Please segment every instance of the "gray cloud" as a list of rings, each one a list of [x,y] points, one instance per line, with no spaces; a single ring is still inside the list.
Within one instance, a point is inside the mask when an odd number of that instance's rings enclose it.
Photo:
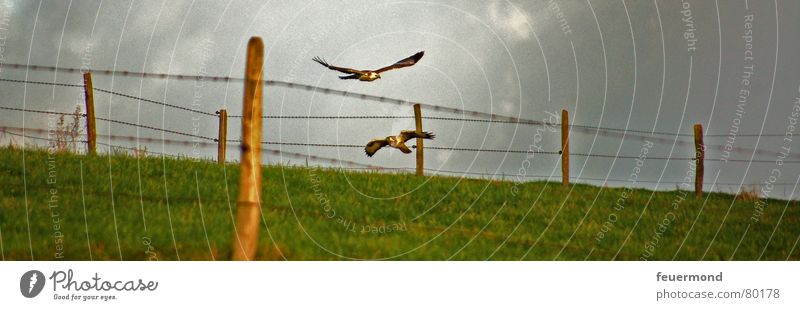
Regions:
[[[742,73],[744,17],[748,13],[742,2],[720,2],[719,19],[714,1],[689,1],[698,39],[696,52],[688,53],[681,2],[664,1],[443,1],[421,2],[391,1],[17,1],[0,3],[9,20],[3,62],[40,64],[73,67],[89,64],[92,68],[241,77],[245,44],[251,36],[262,36],[266,44],[265,77],[439,105],[540,120],[567,107],[575,124],[689,133],[693,123],[704,123],[709,133],[727,134],[736,118],[736,100]],[[777,19],[780,31],[776,32],[776,9],[773,2],[750,3],[749,13],[754,14],[753,43],[755,70],[752,94],[740,126],[740,133],[767,133],[784,133],[794,100],[798,96],[798,39],[791,31],[798,28],[798,2],[778,2]],[[96,86],[211,112],[224,107],[234,114],[241,110],[241,84],[206,83],[198,90],[194,82],[96,76]],[[265,123],[266,139],[299,142],[358,144],[414,126],[409,119],[390,121],[293,122],[272,120]],[[265,113],[289,115],[410,115],[412,109],[281,88],[266,88]],[[528,149],[536,132],[532,127],[427,121],[425,126],[438,134],[436,146]],[[192,115],[131,100],[100,95],[97,99],[99,115],[182,131],[192,131]],[[516,175],[525,155],[429,151],[428,167]],[[81,99],[80,90],[0,83],[3,106],[68,110]],[[379,67],[423,49],[427,52],[423,61],[415,67],[388,73],[377,83],[354,83],[337,79],[335,74],[310,61],[312,56],[323,56],[332,63],[356,67]],[[642,142],[573,131],[573,152],[634,155]],[[769,176],[770,164],[709,164],[706,173],[726,182],[760,183]],[[390,152],[369,160],[359,150],[283,148],[287,150],[386,166],[413,166],[413,158]],[[631,160],[577,159],[573,160],[573,174],[588,177],[624,178],[634,164]],[[641,179],[681,180],[686,168],[684,162],[665,162],[648,161]],[[0,77],[80,83],[78,75],[31,72],[3,68]],[[780,138],[736,138],[735,146],[777,152],[783,143]],[[2,111],[0,124],[41,128],[46,125],[40,117]],[[526,173],[545,176],[554,171],[557,157],[540,156]],[[692,156],[690,147],[661,142],[652,151],[661,155]],[[199,134],[216,136],[216,120],[209,118],[200,123]],[[99,131],[133,135],[137,132],[124,126],[101,124]],[[781,182],[793,182],[800,169],[795,164],[785,168]],[[548,134],[541,143],[549,150],[558,150],[558,134]],[[187,148],[168,146],[164,151],[171,153],[191,153]],[[725,144],[725,137],[708,139],[708,144]],[[161,137],[160,133],[142,130],[140,136]],[[237,135],[237,121],[231,121],[231,132]],[[719,157],[721,152],[709,150],[708,157]],[[750,159],[749,152],[731,157]],[[161,151],[161,146],[153,143],[148,149]],[[774,156],[756,155],[761,159],[774,160]]]

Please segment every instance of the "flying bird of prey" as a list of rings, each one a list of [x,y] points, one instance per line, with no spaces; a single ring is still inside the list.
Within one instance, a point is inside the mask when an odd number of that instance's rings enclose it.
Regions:
[[[318,57],[313,58],[313,60],[329,69],[341,72],[350,75],[340,76],[340,79],[357,79],[361,81],[366,81],[370,82],[381,78],[380,74],[390,70],[412,66],[418,62],[424,55],[424,51],[421,51],[413,55],[388,66],[375,70],[359,70],[348,68],[333,66],[327,63],[325,60]]]
[[[400,134],[396,136],[389,136],[383,139],[374,139],[366,145],[365,150],[367,156],[372,157],[377,151],[385,146],[393,147],[398,149],[402,152],[407,154],[412,152],[405,144],[406,141],[417,138],[430,139],[434,139],[435,135],[428,132],[423,132],[417,135],[416,131],[405,130],[400,132]]]

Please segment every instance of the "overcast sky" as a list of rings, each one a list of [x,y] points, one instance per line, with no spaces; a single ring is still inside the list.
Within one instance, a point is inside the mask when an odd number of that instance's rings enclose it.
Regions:
[[[780,170],[776,185],[771,196],[789,195],[800,171],[796,163],[775,164],[776,153],[788,145],[793,160],[800,158],[798,142],[784,140],[800,90],[800,18],[800,3],[796,1],[466,1],[96,1],[0,0],[0,63],[25,64],[178,74],[242,77],[246,43],[252,35],[265,40],[265,78],[390,97],[429,104],[540,120],[567,108],[571,124],[690,134],[694,123],[703,123],[707,134],[728,135],[738,127],[735,139],[707,137],[706,144],[746,149],[729,155],[729,159],[758,159],[767,163],[706,161],[706,182],[759,184]],[[212,83],[96,75],[93,83],[98,87],[210,112],[225,108],[232,114],[241,114],[242,83]],[[392,120],[267,120],[264,124],[265,141],[359,144],[415,127],[411,119]],[[265,90],[264,115],[413,115],[410,107],[268,86]],[[438,137],[425,146],[527,150],[542,127],[426,120],[423,126]],[[558,156],[538,154],[527,165],[524,154],[426,151],[427,168],[501,174],[505,177],[547,175],[560,176]],[[216,137],[217,120],[126,98],[95,94],[97,116]],[[82,89],[0,83],[0,105],[67,112],[83,104]],[[571,152],[639,157],[646,134],[609,135],[584,130],[572,130]],[[378,68],[422,50],[426,55],[416,66],[383,74],[383,79],[372,83],[339,80],[336,74],[311,61],[314,56],[325,57],[331,64],[360,68]],[[389,167],[414,167],[414,156],[387,149],[368,159],[361,150],[283,146],[283,150]],[[637,165],[633,158],[587,158],[572,156],[572,177],[626,179]],[[669,161],[647,159],[638,177],[639,181],[661,180],[660,190],[674,188],[690,168],[685,160]],[[657,135],[647,157],[693,157],[691,136]],[[26,71],[2,66],[0,78],[81,83],[80,74]],[[0,111],[0,125],[33,128],[48,128],[42,115]],[[147,144],[148,151],[216,157],[216,149]],[[99,122],[98,132],[160,138],[162,133]],[[538,146],[547,151],[559,150],[560,133],[545,132]],[[304,164],[301,159],[270,155],[267,160]],[[230,119],[230,138],[239,138],[239,121]],[[722,158],[726,154],[710,146],[706,158]],[[742,89],[749,90],[745,104],[738,105]],[[778,134],[774,137],[745,136],[758,133]],[[110,141],[127,147],[136,143]],[[424,115],[454,116],[423,111]],[[235,148],[227,156],[238,158]],[[165,134],[166,139],[186,138]],[[652,188],[655,184],[636,184]]]

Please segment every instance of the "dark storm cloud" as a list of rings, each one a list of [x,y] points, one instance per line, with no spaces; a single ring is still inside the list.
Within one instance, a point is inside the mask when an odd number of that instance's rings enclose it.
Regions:
[[[689,1],[691,19],[679,1],[365,1],[0,1],[0,8],[7,20],[2,62],[199,75],[242,76],[245,45],[250,36],[262,36],[266,44],[265,76],[269,79],[283,80],[457,108],[542,120],[566,107],[574,124],[689,133],[693,123],[704,123],[709,133],[727,134],[736,121],[742,133],[768,132],[784,133],[794,98],[798,97],[798,40],[790,31],[798,28],[798,2],[779,2],[777,12],[773,2],[727,2]],[[241,108],[241,85],[97,76],[95,86],[211,112],[224,107],[236,115]],[[299,142],[358,144],[414,126],[411,120],[384,121],[293,122],[273,120],[265,123],[266,139]],[[288,89],[266,88],[265,113],[276,115],[410,115],[412,109]],[[432,145],[528,150],[538,129],[524,126],[449,123],[428,121],[425,126],[438,134]],[[101,95],[97,97],[98,115],[209,136],[216,136],[216,119],[195,120],[192,115],[132,100]],[[525,154],[507,155],[428,151],[428,167],[516,175],[524,163]],[[2,83],[2,105],[69,110],[82,100],[80,89],[57,89]],[[309,60],[318,55],[337,65],[371,68],[385,65],[423,49],[426,57],[414,68],[390,72],[377,83],[354,83],[337,79],[334,74]],[[630,155],[641,147],[641,140],[599,136],[591,132],[573,131],[573,152]],[[752,42],[755,68],[751,98],[741,119],[737,119],[737,101],[743,66],[745,15],[754,14]],[[631,160],[574,159],[575,176],[624,178],[634,164]],[[758,183],[770,175],[762,165],[710,164],[707,175],[722,170],[720,181]],[[649,160],[641,179],[679,180],[687,169],[684,162],[665,163]],[[3,68],[1,77],[79,83],[78,75],[28,72]],[[360,150],[284,148],[293,151],[368,163]],[[39,116],[2,112],[0,120],[4,125],[41,128],[47,124]],[[784,143],[778,138],[736,138],[735,147],[764,149],[776,153]],[[558,174],[556,156],[537,156],[526,175]],[[393,152],[369,160],[370,164],[412,167],[411,157]],[[659,143],[652,152],[682,157],[692,156],[690,145]],[[100,131],[160,138],[160,133],[101,123]],[[539,146],[550,151],[559,149],[558,133],[545,133]],[[691,28],[697,47],[690,52],[686,33]],[[193,154],[191,149],[167,147],[165,152]],[[725,145],[726,138],[707,139],[710,144]],[[797,175],[799,169],[784,167],[784,175]],[[161,145],[150,145],[148,149],[161,151]],[[721,152],[709,150],[709,156],[718,157]],[[749,152],[731,157],[750,158]]]

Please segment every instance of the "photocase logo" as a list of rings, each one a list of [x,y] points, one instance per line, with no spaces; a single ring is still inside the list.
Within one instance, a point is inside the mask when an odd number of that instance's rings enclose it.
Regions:
[[[32,298],[37,296],[41,292],[44,287],[45,283],[45,277],[43,273],[37,270],[30,270],[22,275],[20,282],[20,290],[22,295],[27,298]]]

